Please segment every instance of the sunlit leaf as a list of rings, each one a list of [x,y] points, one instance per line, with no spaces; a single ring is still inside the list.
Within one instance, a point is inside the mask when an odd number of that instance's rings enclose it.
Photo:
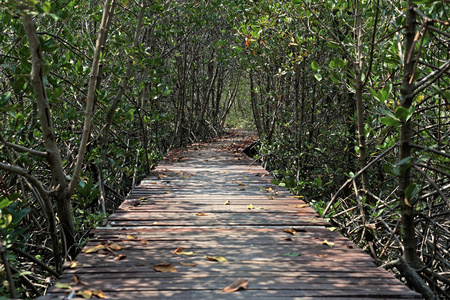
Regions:
[[[75,268],[77,265],[77,263],[78,262],[74,261],[70,263],[69,268]]]
[[[224,205],[228,205],[232,202],[228,200],[227,200],[222,204]]]
[[[211,261],[224,262],[228,261],[227,260],[227,259],[222,256],[214,256],[216,257],[207,256],[205,255],[206,258]]]
[[[251,204],[247,206],[247,210],[248,208],[250,210],[256,208]]]
[[[177,272],[177,271],[173,265],[174,264],[166,263],[162,263],[153,266],[153,269],[158,272],[169,273]]]
[[[118,261],[121,260],[125,259],[127,256],[123,254],[120,254],[120,255],[114,258],[114,259]]]
[[[100,250],[106,249],[106,246],[101,244],[97,245],[97,246],[86,249],[86,248],[81,251],[84,253],[95,253],[99,251]]]
[[[207,214],[205,213],[200,212],[194,215],[198,216],[207,216]]]
[[[326,240],[324,240],[323,243],[325,245],[327,245],[332,248],[334,245],[334,243],[332,242],[330,242]]]
[[[142,245],[146,245],[149,244],[149,240],[148,242],[145,238],[142,238],[140,242]]]
[[[245,279],[240,278],[238,279],[230,285],[228,286],[223,289],[224,292],[229,293],[234,292],[240,289],[246,289],[248,285],[249,281]]]
[[[308,205],[306,204],[301,204],[299,205],[295,205],[295,208],[301,208],[308,207]]]
[[[56,288],[63,289],[68,289],[72,290],[72,287],[70,283],[63,283],[57,282],[55,285]]]
[[[91,299],[92,295],[92,291],[88,290],[83,290],[85,291],[81,291],[77,292],[77,296],[81,296],[82,297],[85,299]]]
[[[136,236],[127,235],[127,239],[130,240],[134,240],[138,238],[136,234]]]
[[[292,228],[288,228],[290,229],[284,229],[283,231],[287,233],[289,233],[293,235],[297,234],[296,233],[296,230]]]

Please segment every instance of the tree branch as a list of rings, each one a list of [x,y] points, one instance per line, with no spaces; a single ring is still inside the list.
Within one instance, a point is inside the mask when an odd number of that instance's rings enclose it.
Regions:
[[[426,174],[423,170],[421,170],[418,166],[414,165],[414,168],[427,179],[427,180],[433,187],[436,191],[446,203],[448,207],[449,206],[450,208],[450,203],[446,196],[445,195],[433,179]]]
[[[6,141],[2,134],[0,132],[0,142],[4,144],[7,148],[8,147],[12,148],[20,152],[27,153],[29,153],[33,155],[45,158],[48,158],[48,153],[27,148],[23,146],[11,143]]]
[[[102,41],[106,41],[105,35],[107,35],[106,28],[109,17],[111,0],[106,0],[104,4],[102,19],[99,30],[97,40],[95,51],[92,64],[87,99],[85,114],[85,118],[82,137],[81,138],[77,159],[73,173],[67,192],[68,199],[73,194],[78,183],[79,177],[83,163],[88,141],[90,135],[92,120],[94,113],[94,101],[96,97],[96,90],[100,61],[100,56],[103,45]]]

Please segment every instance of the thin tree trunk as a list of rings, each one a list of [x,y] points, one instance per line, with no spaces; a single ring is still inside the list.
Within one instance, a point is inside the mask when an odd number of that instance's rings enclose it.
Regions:
[[[30,77],[36,100],[44,145],[47,152],[47,161],[49,165],[52,179],[51,193],[56,201],[59,220],[60,220],[66,240],[66,245],[70,247],[75,244],[73,236],[74,230],[74,226],[70,200],[66,201],[66,195],[67,189],[65,173],[64,174],[62,159],[56,141],[56,137],[52,122],[51,111],[44,83],[44,64],[42,48],[36,32],[36,28],[33,20],[31,16],[25,12],[29,7],[23,7],[23,13],[21,17],[29,43],[30,50],[32,57],[32,68]],[[54,241],[52,236],[56,270],[60,271],[61,258],[59,247],[55,244],[59,241]],[[48,197],[47,192],[41,197]]]
[[[410,167],[400,172],[399,177],[399,197],[401,204],[403,235],[404,257],[407,263],[414,268],[418,268],[420,266],[417,254],[414,219],[415,215],[413,205],[410,204],[405,197],[405,190],[411,183]],[[408,53],[414,46],[415,26],[416,14],[414,10],[414,5],[412,0],[408,0],[406,22],[405,43],[404,54],[405,60],[403,68],[403,78],[401,90],[401,98],[402,96],[401,106],[408,109],[412,106],[414,90],[414,83],[410,80],[414,69],[414,63],[412,59],[408,59]],[[399,160],[403,160],[411,155],[411,151],[412,139],[411,122],[409,120],[400,127],[400,133]]]
[[[357,61],[355,67],[356,80],[355,91],[356,99],[357,121],[358,134],[359,150],[359,154],[360,168],[363,169],[367,164],[367,149],[365,135],[365,127],[364,108],[362,96],[363,90],[362,71],[363,73],[363,58],[362,27],[362,14],[360,5],[360,1],[356,0],[355,2],[356,8],[356,19]],[[368,172],[364,171],[361,176],[362,180],[362,187],[364,191],[369,191],[369,185]]]

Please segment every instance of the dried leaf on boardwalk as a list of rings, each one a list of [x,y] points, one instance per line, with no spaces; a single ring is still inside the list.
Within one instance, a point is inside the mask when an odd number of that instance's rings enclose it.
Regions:
[[[230,285],[228,286],[223,289],[224,292],[229,293],[234,292],[240,289],[246,289],[248,285],[249,281],[245,279],[240,278],[238,279]]]

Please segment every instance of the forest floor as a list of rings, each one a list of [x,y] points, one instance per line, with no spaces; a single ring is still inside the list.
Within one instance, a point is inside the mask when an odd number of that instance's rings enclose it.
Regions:
[[[228,135],[209,142],[193,144],[186,148],[171,151],[150,176],[132,191],[122,205],[109,217],[107,225],[93,230],[91,239],[76,260],[67,265],[65,272],[42,299],[61,299],[70,295],[77,297],[93,295],[110,299],[268,299],[280,298],[293,299],[346,299],[350,298],[393,299],[421,299],[420,295],[410,290],[384,269],[377,268],[371,257],[353,243],[338,233],[300,198],[271,184],[271,175],[254,161],[243,154],[242,150],[257,138],[248,131],[234,131]]]

